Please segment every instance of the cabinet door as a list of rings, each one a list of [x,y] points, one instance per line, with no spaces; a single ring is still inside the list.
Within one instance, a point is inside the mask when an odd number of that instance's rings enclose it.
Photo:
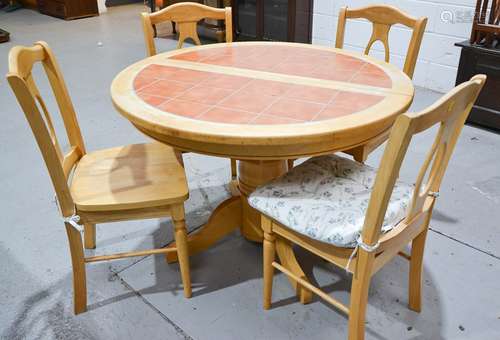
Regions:
[[[257,35],[257,0],[240,0],[236,1],[237,7],[238,19],[237,19],[239,32],[242,37],[250,37],[255,38]]]
[[[292,13],[293,22],[290,23],[291,28],[293,31],[292,37],[292,41],[304,43],[311,43],[312,23],[311,13],[312,11],[312,0],[295,0],[295,6],[290,6],[290,11],[295,11],[295,13]],[[327,0],[332,1],[334,0]]]
[[[267,40],[284,41],[288,41],[288,31],[289,27],[288,23],[289,9],[289,0],[264,0],[264,14],[263,23],[263,39]]]

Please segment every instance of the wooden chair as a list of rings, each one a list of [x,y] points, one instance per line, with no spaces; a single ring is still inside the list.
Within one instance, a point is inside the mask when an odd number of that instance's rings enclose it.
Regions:
[[[365,315],[371,277],[395,256],[400,255],[409,260],[409,308],[417,312],[421,311],[421,285],[424,247],[428,228],[434,206],[446,168],[465,121],[486,79],[485,75],[476,75],[470,80],[458,86],[428,108],[418,113],[409,113],[399,116],[392,130],[379,169],[370,174],[370,167],[336,155],[325,156],[313,158],[298,166],[284,176],[256,190],[251,196],[249,201],[252,206],[262,212],[262,226],[264,233],[264,295],[263,299],[264,309],[270,309],[274,267],[280,270],[305,290],[315,293],[349,316],[349,339],[354,340],[364,339]],[[284,242],[293,242],[332,263],[351,272],[353,276],[351,290],[350,307],[346,306],[310,283],[305,279],[295,275],[283,265],[275,261],[275,247]],[[414,135],[437,125],[439,126],[433,145],[419,172],[415,186],[411,186],[406,196],[401,194],[409,187],[397,180],[408,146]],[[328,193],[335,192],[335,186],[341,187],[342,175],[366,183],[357,194],[360,202],[344,208],[349,199],[344,196],[351,190],[329,197]],[[311,192],[300,188],[308,183],[318,184],[318,197],[311,198]],[[331,222],[328,230],[324,224],[318,225],[316,220],[329,221],[335,213],[344,214],[344,218]],[[322,199],[327,201],[325,210],[309,211],[307,199],[314,202],[316,210]],[[355,234],[349,234],[345,227],[352,222],[351,217],[357,217],[358,225]],[[341,198],[339,211],[333,212],[326,210],[337,203]],[[402,251],[411,243],[411,253],[407,254]],[[395,213],[395,208],[403,211],[399,218]],[[319,164],[330,164],[322,169]],[[336,168],[341,174],[334,174]],[[308,225],[300,225],[302,220]],[[300,175],[309,174],[309,178]]]
[[[396,24],[401,24],[411,29],[412,33],[405,59],[403,70],[411,79],[413,76],[416,63],[427,21],[427,17],[415,18],[410,16],[398,9],[394,7],[386,5],[372,5],[364,7],[353,9],[346,7],[340,8],[337,30],[335,48],[343,48],[346,23],[347,19],[366,19],[372,23],[373,27],[371,36],[367,45],[364,51],[365,54],[369,54],[371,48],[376,41],[380,41],[384,47],[386,63],[390,61],[389,32],[392,26]],[[365,145],[346,151],[345,152],[352,155],[358,162],[364,162],[370,153],[388,139],[389,131],[387,133]]]
[[[390,61],[389,36],[389,32],[392,26],[396,24],[401,24],[411,29],[412,33],[405,59],[403,70],[410,78],[412,78],[426,25],[427,21],[427,17],[415,18],[410,16],[395,7],[387,5],[373,5],[355,9],[344,7],[340,8],[337,30],[335,48],[343,48],[346,23],[347,19],[366,19],[372,23],[373,27],[371,36],[364,52],[365,54],[369,54],[371,48],[376,41],[380,41],[384,45],[386,63]]]
[[[188,197],[188,188],[181,158],[170,147],[157,143],[129,145],[87,153],[83,141],[73,106],[60,70],[52,51],[46,42],[37,42],[31,47],[16,46],[10,50],[8,81],[30,125],[45,162],[54,187],[68,237],[73,270],[74,310],[75,314],[85,312],[87,304],[85,263],[153,254],[165,254],[171,251],[177,252],[184,289],[184,296],[191,297],[191,291],[187,239],[184,212],[184,202]],[[85,257],[80,232],[84,232],[85,248],[95,248],[95,224],[100,223],[160,217],[171,216],[175,227],[176,248],[165,248],[97,256]],[[50,115],[32,76],[32,68],[37,62],[42,64],[48,78],[64,123],[69,143],[69,151],[64,154],[58,142]]]
[[[154,39],[155,34],[154,25],[167,21],[171,21],[177,24],[177,29],[179,32],[179,36],[177,48],[182,48],[183,42],[190,37],[196,45],[201,45],[197,32],[197,23],[203,19],[216,19],[225,20],[225,26],[226,42],[232,42],[232,14],[231,7],[227,7],[223,9],[216,8],[192,2],[175,3],[154,13],[142,12],[142,22],[144,33],[144,37],[148,56],[153,56],[157,54]],[[236,160],[231,159],[231,176],[234,181],[237,176],[237,167]]]
[[[148,56],[156,55],[156,49],[154,41],[154,25],[167,21],[175,22],[179,35],[177,48],[181,48],[184,42],[187,38],[191,38],[196,45],[201,45],[197,32],[197,23],[201,20],[206,19],[225,20],[225,24],[226,42],[232,42],[232,14],[231,7],[221,8],[216,8],[193,2],[183,2],[174,4],[153,13],[142,12],[142,21],[147,51]]]

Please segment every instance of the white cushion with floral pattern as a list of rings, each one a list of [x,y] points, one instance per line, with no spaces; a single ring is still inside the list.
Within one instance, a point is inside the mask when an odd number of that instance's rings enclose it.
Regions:
[[[354,247],[362,229],[371,192],[375,179],[377,170],[371,167],[337,155],[328,155],[310,159],[294,168],[283,176],[257,189],[249,198],[249,204],[256,209],[287,227],[295,231],[317,240],[329,243],[339,247]],[[400,221],[404,218],[413,190],[413,186],[397,181],[387,209],[382,228],[383,233],[389,231]]]

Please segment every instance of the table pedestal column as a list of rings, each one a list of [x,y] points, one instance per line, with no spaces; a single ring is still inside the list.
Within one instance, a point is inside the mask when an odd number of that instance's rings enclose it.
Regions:
[[[287,171],[287,164],[286,160],[281,160],[263,161],[257,160],[255,161],[245,160],[239,161],[238,174],[238,186],[241,194],[242,210],[242,224],[240,228],[242,234],[246,239],[257,242],[263,242],[263,233],[260,226],[260,213],[248,205],[248,197],[258,186],[262,185],[283,174]]]
[[[245,160],[239,162],[237,192],[233,197],[220,204],[212,214],[207,223],[198,230],[188,236],[188,245],[190,256],[207,249],[239,227],[242,235],[248,240],[258,242],[263,242],[263,233],[261,227],[261,214],[248,205],[248,196],[258,187],[285,173],[289,167],[286,160],[255,161]],[[277,245],[276,251],[282,265],[299,277],[307,279],[295,257],[291,243],[279,241]],[[290,282],[295,289],[299,298],[302,303],[309,303],[312,299],[312,292],[303,287],[300,287],[296,281],[289,277]],[[166,258],[169,263],[177,261],[177,252],[168,252]],[[175,247],[175,243],[168,246]]]

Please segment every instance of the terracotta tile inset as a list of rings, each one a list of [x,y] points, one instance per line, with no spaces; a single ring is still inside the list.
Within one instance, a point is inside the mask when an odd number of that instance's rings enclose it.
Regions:
[[[137,95],[145,102],[150,105],[155,106],[155,107],[164,102],[169,99],[167,98],[161,97],[140,93]]]
[[[301,76],[309,76],[318,68],[319,64],[307,63],[284,62],[274,67],[271,71],[285,74]]]
[[[208,86],[196,86],[192,88],[179,97],[179,99],[197,102],[199,103],[210,104],[214,105],[218,103],[233,93],[233,91],[219,88],[210,87]]]
[[[252,93],[258,95],[263,94],[271,96],[281,96],[285,94],[292,89],[293,85],[281,82],[261,79],[254,79],[242,90],[247,93]]]
[[[201,83],[202,84],[208,86],[225,89],[233,90],[237,90],[241,88],[247,84],[251,79],[246,77],[235,76],[227,75],[216,75],[218,76],[212,77]]]
[[[169,79],[173,74],[177,73],[178,69],[174,67],[164,66],[162,65],[152,64],[146,67],[138,73],[138,76],[146,78],[161,79]]]
[[[183,93],[187,90],[193,86],[190,84],[183,83],[167,80],[160,80],[150,85],[145,87],[139,91],[140,93],[158,96],[165,97],[174,97],[179,95]]]
[[[188,61],[199,61],[204,57],[203,54],[202,54],[198,52],[190,52],[186,53],[183,53],[172,56],[169,57],[169,59],[179,60]]]
[[[335,90],[321,87],[292,84],[285,82],[222,74],[216,72],[200,71],[178,67],[152,64],[138,72],[133,84],[134,89],[143,101],[164,111],[180,116],[221,123],[270,125],[275,124],[299,124],[305,122],[333,119],[365,110],[382,101],[384,96]],[[382,68],[354,57],[317,49],[286,46],[253,45],[251,46],[227,46],[178,54],[168,58],[187,61],[237,67],[276,73],[302,76],[333,81],[357,83],[379,87],[392,87],[392,81]]]
[[[335,81],[339,81],[343,82],[348,81],[352,78],[354,74],[352,71],[346,70],[339,70],[335,68],[323,68],[325,69],[316,70],[316,71],[312,73],[312,77],[318,78],[321,79]]]
[[[254,93],[247,93],[243,91],[231,96],[225,100],[218,104],[218,106],[227,108],[232,109],[242,110],[256,113],[260,113],[272,103],[275,99],[275,97],[267,95]]]
[[[203,120],[216,122],[220,123],[224,123],[243,124],[248,123],[254,119],[258,115],[248,112],[240,111],[221,108],[214,108],[197,118]]]
[[[189,83],[194,84],[206,80],[212,76],[214,75],[212,73],[186,69],[177,68],[177,71],[168,78],[171,80]]]
[[[137,91],[138,91],[144,87],[149,85],[157,81],[157,79],[149,77],[138,76],[134,79],[133,86],[134,90]]]
[[[359,73],[352,78],[350,82],[360,84],[378,87],[387,88],[391,88],[392,86],[392,81],[387,75],[383,74],[382,74]]]
[[[272,105],[269,109],[265,111],[265,114],[272,115],[280,117],[285,117],[300,120],[309,121],[314,117],[323,109],[324,105],[308,102],[294,100],[284,98],[286,99],[281,99]]]
[[[375,65],[367,63],[360,71],[360,73],[364,74],[368,74],[376,76],[386,76],[385,72],[382,69]]]
[[[335,60],[335,68],[341,70],[339,69],[345,70],[356,71],[358,70],[366,64],[364,61],[347,55],[337,54],[336,53]]]
[[[285,97],[301,100],[319,103],[326,104],[335,97],[338,93],[338,91],[330,89],[317,87],[297,85],[293,85],[292,90],[287,93]]]
[[[340,106],[352,108],[355,111],[360,111],[370,107],[376,104],[384,99],[384,96],[371,95],[360,93],[340,91],[333,101],[336,106]]]
[[[208,57],[202,61],[205,63],[223,66],[230,66],[240,59],[232,55],[228,55],[224,54],[220,55],[219,54]]]
[[[188,117],[194,117],[199,115],[208,110],[210,106],[199,103],[193,102],[174,99],[163,104],[157,107],[160,109],[167,112],[178,115]]]

